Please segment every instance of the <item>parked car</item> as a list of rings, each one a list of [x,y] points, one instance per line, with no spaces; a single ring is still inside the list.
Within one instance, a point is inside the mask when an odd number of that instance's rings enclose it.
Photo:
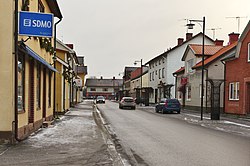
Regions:
[[[119,108],[122,109],[126,107],[133,109],[136,109],[136,105],[135,100],[131,97],[123,97],[119,103]]]
[[[96,103],[105,103],[105,98],[102,96],[97,96],[96,101]]]
[[[170,99],[165,98],[161,99],[159,103],[157,103],[155,107],[155,111],[158,113],[159,112],[165,113],[166,112],[170,113],[177,112],[179,115],[180,113],[181,107],[180,102],[176,99]]]

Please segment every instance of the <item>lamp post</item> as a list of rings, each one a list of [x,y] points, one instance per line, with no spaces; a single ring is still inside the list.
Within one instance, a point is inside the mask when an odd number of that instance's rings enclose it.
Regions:
[[[142,66],[143,68],[142,62],[142,58],[139,62],[137,59],[134,63],[135,66],[137,63],[138,62],[142,63],[141,64],[141,68],[140,75],[141,73],[140,84],[140,105],[142,102],[142,75],[143,71]]]
[[[203,120],[203,106],[204,90],[204,47],[205,43],[204,45],[205,35],[205,17],[203,17],[203,20],[190,20],[189,19],[190,23],[186,25],[188,28],[189,29],[193,29],[193,26],[196,25],[191,22],[198,22],[198,23],[201,22],[203,23],[203,31],[202,46],[202,71],[201,86],[201,120]]]

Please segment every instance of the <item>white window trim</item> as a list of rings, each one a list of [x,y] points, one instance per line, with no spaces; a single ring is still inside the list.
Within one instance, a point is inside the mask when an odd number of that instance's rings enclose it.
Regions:
[[[188,92],[189,94],[188,90],[189,86],[186,86],[186,101],[191,101],[191,98],[188,98]],[[190,88],[191,90],[191,85]],[[192,97],[192,96],[191,95],[191,97]]]
[[[237,89],[239,89],[239,82],[232,82],[230,83],[229,84],[229,100],[232,101],[238,101],[239,99],[238,94],[238,90]],[[231,97],[231,85],[233,85],[233,94]],[[236,93],[237,94],[234,94],[234,90]],[[233,95],[233,99],[232,97]],[[236,89],[236,92],[235,90]]]

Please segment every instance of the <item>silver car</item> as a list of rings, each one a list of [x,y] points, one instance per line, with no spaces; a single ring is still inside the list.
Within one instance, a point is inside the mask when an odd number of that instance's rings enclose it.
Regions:
[[[126,107],[133,109],[136,109],[136,104],[133,98],[131,97],[123,97],[119,103],[119,108],[122,109]]]

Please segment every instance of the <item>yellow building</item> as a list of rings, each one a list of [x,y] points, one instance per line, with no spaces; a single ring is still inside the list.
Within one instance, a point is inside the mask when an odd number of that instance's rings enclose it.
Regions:
[[[8,140],[12,141],[17,140],[21,140],[27,137],[31,133],[40,128],[43,124],[52,120],[55,109],[54,104],[54,74],[56,71],[51,64],[53,64],[53,38],[32,37],[24,36],[19,36],[15,37],[15,31],[17,31],[17,27],[15,23],[15,7],[18,7],[18,11],[50,13],[55,14],[53,15],[61,20],[62,16],[56,0],[17,0],[13,1],[5,0],[1,1],[0,10],[0,52],[1,56],[0,63],[0,76],[1,80],[0,93],[0,103],[1,107],[0,112],[0,140]]]

